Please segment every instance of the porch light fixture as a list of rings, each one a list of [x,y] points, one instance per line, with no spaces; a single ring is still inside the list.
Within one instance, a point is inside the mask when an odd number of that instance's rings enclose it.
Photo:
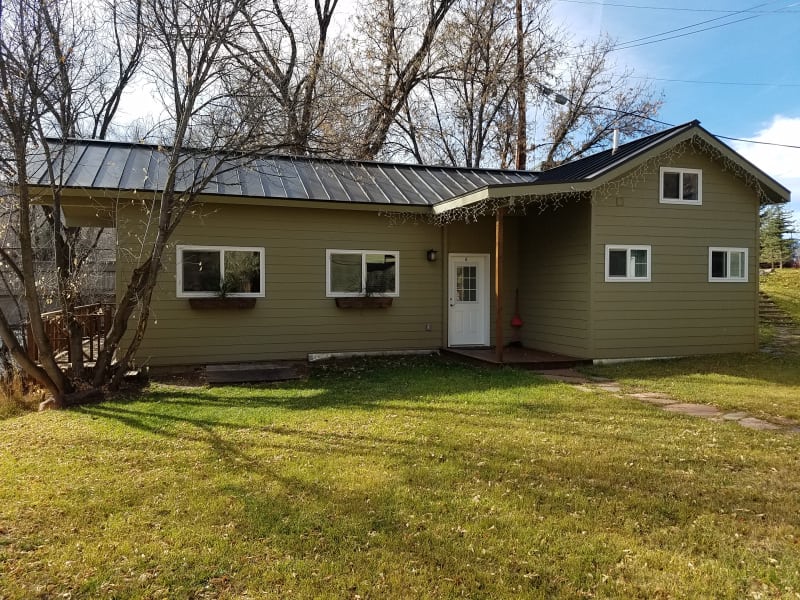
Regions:
[[[426,253],[427,260],[430,262],[435,262],[437,258],[437,251],[434,249],[428,249]]]

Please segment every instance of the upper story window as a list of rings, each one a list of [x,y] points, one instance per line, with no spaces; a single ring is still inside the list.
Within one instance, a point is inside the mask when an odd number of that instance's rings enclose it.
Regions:
[[[709,282],[725,281],[730,282],[748,282],[748,249],[744,248],[709,247]]]
[[[660,168],[660,203],[702,205],[702,171],[698,169],[664,167]]]
[[[624,245],[605,245],[605,281],[609,282],[626,281],[635,281],[646,282],[650,281],[651,247],[647,245],[628,246]]]
[[[255,247],[203,246],[190,246],[177,246],[177,297],[204,297],[224,295],[238,297],[264,297],[264,249]]]
[[[399,251],[334,250],[328,249],[326,253],[326,296],[331,297],[360,296],[380,296],[395,297],[399,295]]]

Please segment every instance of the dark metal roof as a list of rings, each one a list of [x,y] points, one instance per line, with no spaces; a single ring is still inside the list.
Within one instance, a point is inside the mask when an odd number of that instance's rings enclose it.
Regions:
[[[620,145],[615,152],[610,149],[589,156],[585,158],[575,160],[542,172],[537,182],[542,183],[574,182],[593,179],[598,176],[657,145],[691,128],[699,125],[699,121],[693,121]]]
[[[428,206],[490,185],[531,183],[537,180],[537,172],[493,169],[478,169],[326,159],[278,155],[269,155],[256,158],[228,160],[203,191],[207,194],[260,198]],[[56,157],[54,170],[68,188],[150,191],[160,191],[165,185],[167,156],[159,146],[92,140],[70,140],[65,145],[56,140],[49,140],[51,151]],[[196,176],[217,163],[218,158],[187,153],[187,160],[178,177],[177,189],[185,190]],[[50,180],[43,154],[34,154],[29,160],[29,172],[34,185],[47,185]]]
[[[541,185],[592,181],[675,137],[693,129],[731,152],[745,167],[770,186],[774,201],[786,201],[789,191],[725,145],[699,125],[699,121],[692,121],[621,145],[615,151],[606,150],[542,172],[402,164],[276,155],[242,158],[228,158],[198,151],[187,151],[184,163],[178,174],[176,189],[183,192],[193,182],[226,160],[202,192],[220,196],[418,206],[430,206],[488,188],[531,184],[535,187]],[[53,169],[67,188],[139,191],[160,191],[165,184],[167,156],[161,146],[92,140],[49,140],[50,149],[57,158]],[[43,155],[34,153],[28,164],[32,184],[46,186],[50,180]]]

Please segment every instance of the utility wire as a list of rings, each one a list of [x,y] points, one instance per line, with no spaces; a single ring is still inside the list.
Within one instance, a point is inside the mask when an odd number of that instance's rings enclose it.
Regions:
[[[772,0],[769,2],[761,3],[751,7],[737,11],[731,11],[724,15],[701,21],[685,26],[638,38],[615,44],[609,51],[614,51],[638,47],[689,36],[698,33],[757,18],[764,14],[757,14],[739,19],[700,29],[694,29],[696,27],[747,13],[759,8],[780,2],[785,0]],[[591,53],[580,53],[571,57],[587,56]],[[674,36],[662,37],[672,33],[682,32],[686,32]],[[693,31],[685,31],[693,28]]]
[[[740,82],[724,81],[702,80],[694,80],[640,76],[631,75],[629,78],[655,81],[713,85],[740,86],[763,87],[800,87],[800,83],[777,83],[755,82]]]
[[[594,104],[587,107],[597,109],[613,112],[622,116],[631,116],[643,119],[661,125],[669,127],[676,127],[676,124],[666,122],[640,113],[627,111]],[[800,145],[796,145],[740,138],[712,133],[715,137],[722,139],[746,143],[793,149],[800,149]],[[556,103],[561,105],[568,104],[574,105],[575,103],[567,97],[562,94],[556,92],[550,87],[539,83],[539,90],[545,96],[553,95]]]
[[[715,13],[725,13],[729,15],[739,13],[770,14],[785,14],[800,13],[800,11],[784,9],[780,9],[768,11],[762,11],[749,9],[740,11],[734,11],[722,9],[712,9],[658,6],[646,5],[637,5],[589,0],[555,0],[559,2],[589,5],[597,5],[605,7],[614,7],[653,10],[680,12]],[[795,4],[789,6],[792,7],[797,5]]]

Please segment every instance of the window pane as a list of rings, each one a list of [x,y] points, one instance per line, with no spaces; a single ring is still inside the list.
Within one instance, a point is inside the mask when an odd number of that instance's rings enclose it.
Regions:
[[[459,302],[477,302],[477,266],[457,266],[456,275],[456,297]]]
[[[362,283],[361,264],[362,257],[361,254],[349,254],[332,253],[330,256],[330,268],[331,292],[348,293],[362,293]]]
[[[183,292],[219,292],[221,282],[220,251],[183,250],[182,258]]]
[[[680,173],[676,172],[663,172],[663,197],[670,199],[679,199],[680,179]]]
[[[633,267],[633,276],[646,278],[648,276],[647,269],[647,250],[641,249],[634,249],[630,251],[631,253],[631,263]]]
[[[695,201],[698,200],[698,191],[699,187],[698,174],[694,173],[683,173],[683,200],[691,200]]]
[[[608,267],[608,275],[611,277],[627,277],[627,250],[609,250]]]
[[[730,277],[740,278],[744,278],[744,252],[729,252],[730,260]]]
[[[726,252],[722,251],[712,251],[711,256],[711,274],[713,278],[726,278],[727,276]]]
[[[375,294],[394,293],[396,289],[396,257],[392,254],[366,254],[366,261],[367,276],[366,287],[366,293],[371,294]]]
[[[256,251],[229,251],[224,251],[225,270],[224,285],[226,293],[260,293],[260,253]]]

